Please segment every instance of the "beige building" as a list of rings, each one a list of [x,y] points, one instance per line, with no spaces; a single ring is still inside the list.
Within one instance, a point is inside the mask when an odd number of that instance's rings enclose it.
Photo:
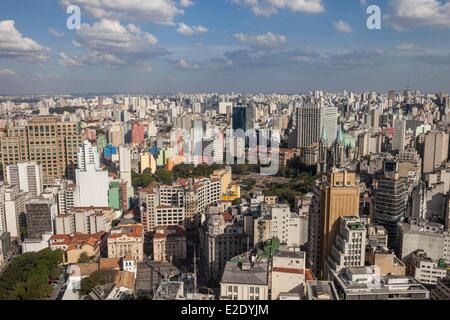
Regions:
[[[44,116],[46,117],[37,117],[29,121],[25,127],[16,127],[9,129],[6,137],[0,138],[0,152],[2,155],[2,162],[4,166],[25,161],[35,162],[40,164],[42,168],[43,185],[52,185],[56,179],[66,176],[70,178],[74,177],[77,164],[77,153],[83,141],[81,131],[78,123],[72,122],[61,122],[58,117]]]
[[[360,188],[357,179],[356,173],[351,173],[344,170],[333,169],[328,175],[327,180],[322,183],[321,188],[321,233],[320,264],[323,268],[322,264],[330,255],[339,230],[339,218],[345,216],[359,217]]]
[[[49,241],[50,248],[53,250],[62,250],[64,253],[64,262],[67,264],[74,264],[78,263],[81,255],[85,254],[94,260],[98,260],[105,245],[106,233],[104,232],[99,232],[99,233],[90,235],[77,233],[73,235],[68,235],[58,234],[51,237]]]
[[[424,148],[423,163],[423,173],[430,173],[444,164],[447,160],[448,156],[449,134],[447,133],[435,130],[428,133],[425,138]]]
[[[373,246],[368,246],[366,249],[366,254],[365,259],[366,265],[373,265],[378,267],[381,274],[383,276],[389,275],[404,276],[406,275],[406,266],[401,260],[397,258],[394,252],[390,251],[386,246],[375,245]]]
[[[187,245],[186,234],[185,230],[183,226],[169,226],[165,227],[157,227],[153,239],[153,257],[155,262],[172,262],[185,260],[187,257]]]
[[[288,295],[292,298],[296,297],[299,299],[303,296],[306,277],[305,275],[306,271],[306,253],[301,251],[292,249],[291,251],[287,250],[281,250],[273,256],[271,282],[271,300],[276,300],[280,299],[280,296],[286,296]]]
[[[122,258],[130,254],[134,260],[141,263],[144,259],[144,232],[142,224],[136,224],[134,225],[119,225],[118,227],[111,230],[107,240],[108,248],[108,258]]]

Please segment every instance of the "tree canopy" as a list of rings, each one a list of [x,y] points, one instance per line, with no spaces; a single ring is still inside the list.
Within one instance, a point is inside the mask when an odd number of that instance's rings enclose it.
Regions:
[[[63,251],[53,251],[49,248],[36,253],[25,253],[13,259],[11,263],[4,272],[0,278],[0,300],[38,300],[48,298],[51,294],[53,289],[51,285],[51,280],[56,279],[61,275],[62,271],[60,265],[63,261]]]

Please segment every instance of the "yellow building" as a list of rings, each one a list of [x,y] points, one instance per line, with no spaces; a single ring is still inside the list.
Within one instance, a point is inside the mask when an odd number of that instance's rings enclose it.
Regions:
[[[54,235],[50,238],[49,242],[51,250],[60,250],[64,251],[64,264],[75,264],[79,262],[81,255],[86,254],[90,258],[94,260],[98,260],[103,247],[105,245],[106,233],[104,232],[100,232],[95,234],[82,234],[78,233],[73,235],[64,235],[60,234]]]
[[[326,260],[331,253],[332,248],[339,230],[339,218],[345,216],[350,216],[359,217],[360,188],[357,179],[356,173],[352,173],[342,170],[333,169],[328,175],[327,180],[322,183],[321,190],[321,219],[322,223],[321,242],[321,252],[320,257],[322,262]]]

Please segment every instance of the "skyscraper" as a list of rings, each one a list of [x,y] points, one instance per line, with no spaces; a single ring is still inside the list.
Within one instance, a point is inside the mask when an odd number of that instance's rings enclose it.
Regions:
[[[375,191],[374,206],[374,217],[376,223],[385,227],[388,232],[388,237],[389,241],[388,246],[393,249],[397,249],[398,245],[397,240],[397,235],[398,231],[397,224],[406,216],[406,206],[409,189],[407,179],[399,177],[398,168],[398,162],[393,160],[386,160],[384,164],[384,177],[378,181],[378,185]]]
[[[329,173],[326,179],[324,179],[316,193],[311,208],[309,222],[308,240],[309,246],[308,261],[316,276],[320,276],[323,271],[325,259],[331,254],[333,245],[339,230],[339,218],[345,216],[359,217],[359,211],[360,189],[357,179],[356,173],[351,173],[344,170],[339,170],[334,168]]]
[[[256,128],[255,127],[254,123],[256,120],[256,112],[254,107],[236,106],[237,107],[233,107],[233,111],[232,118],[233,125],[232,126],[233,130],[243,130],[244,132],[248,130]]]
[[[339,218],[343,216],[348,216],[359,217],[360,188],[357,181],[356,173],[351,173],[344,170],[339,170],[333,169],[329,174],[326,182],[322,184],[321,204],[322,214],[322,249],[321,259],[322,264],[330,254],[339,229]]]
[[[309,105],[307,106],[303,106],[297,107],[297,119],[296,123],[297,131],[297,147],[302,148],[307,147],[313,144],[320,142],[323,127],[325,128],[328,146],[331,146],[336,139],[336,136],[338,128],[337,122],[338,116],[338,111],[336,107],[328,106],[324,107],[319,105]]]

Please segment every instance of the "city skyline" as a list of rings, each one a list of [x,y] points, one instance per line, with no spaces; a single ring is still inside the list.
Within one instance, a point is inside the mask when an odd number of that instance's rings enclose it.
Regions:
[[[404,0],[359,1],[354,0],[343,3],[327,0],[294,0],[272,1],[222,0],[213,2],[204,0],[110,1],[70,1],[81,8],[81,30],[69,30],[66,26],[68,1],[53,0],[31,4],[26,0],[13,1],[7,0],[0,3],[0,94],[77,94],[115,92],[126,93],[149,92],[153,93],[198,92],[280,92],[284,93],[305,92],[315,89],[331,91],[376,91],[402,90],[409,86],[431,93],[446,91],[449,78],[450,48],[444,44],[449,40],[450,16],[449,1],[425,0],[414,1],[415,8],[410,8],[412,2]],[[382,30],[369,30],[366,25],[368,5],[379,5],[382,16]]]

